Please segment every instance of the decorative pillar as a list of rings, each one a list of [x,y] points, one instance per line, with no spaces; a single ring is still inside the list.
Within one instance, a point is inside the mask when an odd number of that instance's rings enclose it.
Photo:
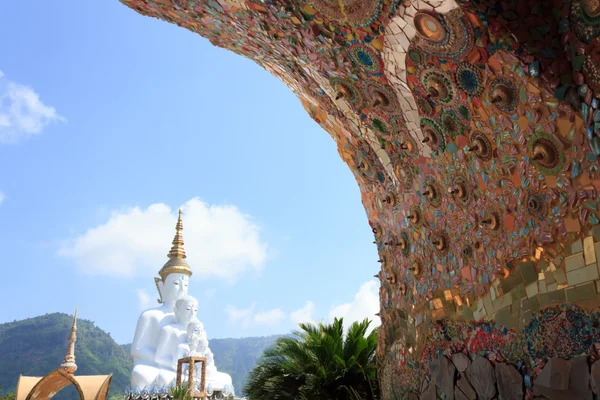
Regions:
[[[188,393],[192,398],[207,399],[206,386],[206,357],[191,356],[185,358],[179,359],[178,362],[176,383],[178,387],[182,382],[182,373],[184,364],[188,364],[188,386],[189,384]],[[196,390],[194,383],[194,375],[196,368],[195,369],[197,363],[201,363],[201,373],[199,390]]]

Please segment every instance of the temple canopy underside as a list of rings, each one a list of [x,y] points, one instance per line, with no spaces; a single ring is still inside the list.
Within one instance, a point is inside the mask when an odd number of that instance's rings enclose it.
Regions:
[[[599,339],[600,239],[598,157],[600,153],[600,6],[599,0],[407,0],[403,1],[351,0],[244,1],[240,0],[121,0],[140,14],[159,18],[196,32],[216,45],[250,58],[277,76],[295,92],[311,117],[337,141],[338,151],[356,177],[379,253],[381,317],[378,354],[383,397],[445,395],[514,398],[537,395],[588,397],[595,388],[597,349]]]

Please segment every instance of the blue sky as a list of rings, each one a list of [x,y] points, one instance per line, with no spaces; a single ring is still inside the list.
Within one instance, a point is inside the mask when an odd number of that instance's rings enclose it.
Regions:
[[[249,60],[215,47],[196,34],[158,20],[140,16],[117,1],[87,2],[68,0],[57,2],[8,2],[0,15],[0,70],[0,236],[5,306],[0,308],[0,323],[55,312],[72,313],[78,303],[81,318],[89,319],[110,333],[120,343],[130,342],[141,307],[156,304],[153,278],[166,260],[174,230],[176,210],[183,205],[186,249],[195,274],[190,281],[190,293],[200,299],[199,318],[205,323],[209,337],[239,337],[288,332],[298,319],[325,320],[335,314],[354,319],[376,313],[378,285],[372,277],[378,270],[376,251],[354,177],[338,155],[334,141],[308,116],[295,96],[284,84]]]

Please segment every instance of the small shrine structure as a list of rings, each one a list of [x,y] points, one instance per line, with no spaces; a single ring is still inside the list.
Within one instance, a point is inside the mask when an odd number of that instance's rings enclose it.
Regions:
[[[77,320],[77,308],[76,310],[70,335],[68,341],[68,347],[66,355],[63,362],[60,367],[43,377],[19,376],[19,380],[17,385],[16,398],[18,400],[50,399],[58,392],[72,384],[76,389],[81,400],[106,400],[113,374],[106,375],[80,376],[73,375],[77,369],[75,361],[76,324]]]

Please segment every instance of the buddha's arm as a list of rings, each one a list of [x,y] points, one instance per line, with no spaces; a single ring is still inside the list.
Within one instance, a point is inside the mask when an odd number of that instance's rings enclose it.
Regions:
[[[155,355],[154,360],[156,364],[162,367],[166,368],[170,370],[172,367],[172,356],[169,352],[169,345],[171,336],[168,326],[162,328],[159,337]]]
[[[142,314],[138,320],[134,337],[131,347],[131,354],[135,359],[139,359],[151,361],[154,357],[154,353],[152,348],[141,346],[144,342],[144,337],[147,333],[149,326],[149,319]]]
[[[189,356],[190,350],[189,346],[185,344],[180,344],[182,345],[177,346],[177,351],[172,361],[173,365],[173,369],[177,370],[178,362],[178,360]]]

